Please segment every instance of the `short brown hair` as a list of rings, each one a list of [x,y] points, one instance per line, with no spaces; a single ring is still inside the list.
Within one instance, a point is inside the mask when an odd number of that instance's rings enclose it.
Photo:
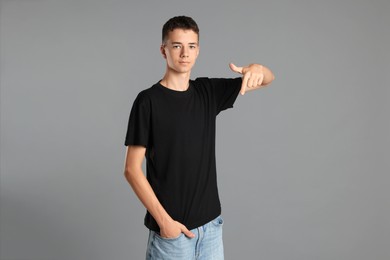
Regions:
[[[177,16],[168,20],[164,25],[162,29],[162,42],[164,43],[166,40],[168,36],[169,32],[173,31],[175,29],[180,29],[191,30],[195,32],[198,36],[199,39],[199,29],[197,24],[191,17],[183,16]]]

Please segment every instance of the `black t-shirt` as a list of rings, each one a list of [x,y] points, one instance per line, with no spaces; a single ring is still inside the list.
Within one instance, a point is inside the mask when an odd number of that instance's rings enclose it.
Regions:
[[[140,92],[134,102],[130,114],[125,142],[125,145],[141,145],[146,147],[146,168],[147,178],[161,204],[173,219],[185,225],[189,230],[205,224],[215,218],[221,213],[221,209],[217,186],[215,146],[216,116],[225,109],[232,108],[240,90],[242,78],[229,79],[205,78],[199,78],[195,80],[191,80],[188,89],[184,91],[176,91],[165,87],[158,83]],[[159,232],[159,227],[151,214],[147,211],[144,223],[149,229]]]

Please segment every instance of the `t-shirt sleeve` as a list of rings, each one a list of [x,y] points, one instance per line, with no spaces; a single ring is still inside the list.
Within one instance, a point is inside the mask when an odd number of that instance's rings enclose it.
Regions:
[[[213,87],[215,95],[216,107],[217,114],[220,112],[229,108],[232,108],[235,101],[236,100],[240,90],[241,89],[242,79],[241,77],[232,79],[224,78],[214,78],[210,79],[212,87]]]
[[[150,129],[150,124],[151,120],[150,116],[151,114],[150,107],[150,103],[148,98],[140,92],[134,101],[130,114],[128,122],[128,126],[125,141],[125,146],[132,145],[141,145],[147,147],[149,143]]]

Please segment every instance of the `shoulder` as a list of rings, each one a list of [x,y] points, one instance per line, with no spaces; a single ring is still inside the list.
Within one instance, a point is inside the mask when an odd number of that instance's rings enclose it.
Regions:
[[[200,83],[210,81],[210,78],[208,77],[198,77],[193,81],[196,82]]]
[[[156,83],[154,84],[148,88],[142,90],[138,93],[137,98],[138,99],[144,101],[150,100],[151,99],[155,96],[161,93],[158,90],[158,83]]]
[[[206,77],[199,77],[194,80],[191,80],[194,85],[197,86],[202,86],[209,85],[210,83],[210,78]]]
[[[194,80],[195,85],[207,86],[209,87],[228,86],[236,86],[241,85],[242,81],[242,79],[241,77],[233,78],[215,78],[203,77],[199,77]]]
[[[227,82],[231,80],[232,79],[222,78],[215,78],[203,77],[199,77],[194,80],[195,85],[210,86],[214,86],[219,84],[223,82]]]
[[[134,104],[140,106],[145,106],[149,105],[154,94],[154,91],[153,86],[146,89],[140,91],[137,95],[134,100]]]
[[[215,78],[203,77],[199,77],[197,78],[193,81],[197,83],[210,84],[228,83],[234,83],[242,81],[242,79],[241,77],[231,78]]]

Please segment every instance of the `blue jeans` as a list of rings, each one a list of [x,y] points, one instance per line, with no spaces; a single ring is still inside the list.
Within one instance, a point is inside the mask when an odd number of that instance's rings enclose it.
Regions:
[[[150,230],[146,255],[146,260],[155,260],[159,259],[170,260],[224,260],[222,233],[223,218],[220,216],[204,225],[191,230],[195,234],[195,238],[188,238],[182,232],[177,238],[164,238],[154,231]]]

